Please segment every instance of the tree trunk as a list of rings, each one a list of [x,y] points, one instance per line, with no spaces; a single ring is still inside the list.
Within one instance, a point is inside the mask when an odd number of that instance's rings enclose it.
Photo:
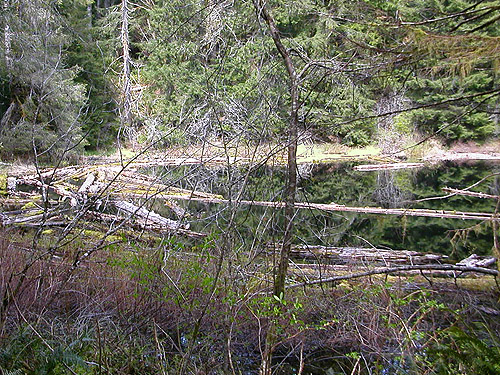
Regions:
[[[93,25],[92,15],[92,3],[89,3],[87,6],[87,12],[88,24],[89,30],[91,30]]]
[[[3,10],[6,16],[5,18],[4,35],[4,43],[5,63],[8,76],[10,82],[11,73],[13,65],[12,62],[12,49],[11,44],[12,40],[12,36],[8,17],[9,13],[10,1],[8,0],[3,0]]]
[[[293,236],[295,209],[295,202],[297,186],[297,146],[298,124],[299,95],[298,86],[298,79],[294,64],[287,48],[283,45],[279,31],[263,0],[253,0],[254,5],[258,16],[262,18],[268,25],[269,31],[277,49],[282,57],[289,77],[289,87],[291,103],[290,109],[288,133],[288,150],[287,173],[287,181],[285,189],[285,231],[283,237],[283,245],[280,252],[277,270],[275,274],[273,291],[275,296],[281,301],[284,297],[286,276],[287,275],[290,252]],[[276,324],[275,319],[270,319],[260,371],[260,375],[270,375],[272,372],[272,352],[277,341]]]
[[[131,104],[130,69],[129,28],[128,23],[129,13],[127,0],[122,0],[122,22],[121,37],[123,49],[123,60],[122,81],[123,79],[122,92],[123,97],[122,100],[121,125],[124,130],[128,129],[131,124],[131,114],[130,110]]]
[[[499,225],[498,221],[494,220],[492,221],[493,241],[493,254],[497,259],[497,268],[499,272],[500,270],[500,240],[499,229]],[[495,212],[495,216],[499,217],[498,216],[500,212],[500,199],[498,199],[496,208]]]
[[[494,114],[492,115],[494,124],[495,124],[494,133],[495,136],[498,137],[500,136],[500,99],[497,95],[497,97],[494,109]]]
[[[283,59],[289,78],[289,86],[291,102],[288,132],[288,150],[287,173],[287,182],[285,190],[285,229],[282,248],[274,283],[274,294],[279,297],[284,294],[285,286],[285,282],[288,266],[290,250],[292,242],[293,224],[295,213],[295,202],[297,187],[297,148],[298,122],[299,97],[298,84],[298,79],[292,59],[288,50],[283,44],[277,27],[264,2],[260,0],[254,0],[254,5],[260,17],[264,19],[268,25],[270,33],[275,45]]]

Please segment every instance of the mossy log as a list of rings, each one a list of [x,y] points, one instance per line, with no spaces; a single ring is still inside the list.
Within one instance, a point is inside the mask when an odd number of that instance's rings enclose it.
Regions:
[[[303,282],[287,285],[286,289],[339,282],[345,280],[350,280],[377,275],[387,275],[392,274],[403,275],[413,275],[420,274],[424,276],[455,278],[464,277],[468,275],[489,275],[497,278],[499,275],[499,271],[482,267],[473,267],[445,264],[427,264],[423,265],[402,265],[385,267],[357,268],[359,269],[350,268],[348,272],[343,272],[334,276],[328,277],[322,277],[315,279],[310,279]]]
[[[73,166],[64,168],[43,170],[36,173],[14,173],[9,178],[13,179],[17,187],[27,186],[32,188],[31,193],[22,193],[18,190],[12,191],[8,203],[15,207],[16,199],[22,194],[24,204],[31,199],[37,202],[38,207],[51,207],[55,214],[48,215],[46,211],[33,216],[25,212],[12,213],[8,215],[2,214],[0,218],[3,225],[25,225],[30,226],[55,224],[56,220],[48,220],[59,211],[67,213],[68,217],[63,221],[59,216],[56,224],[61,225],[65,222],[69,223],[72,219],[90,210],[95,212],[93,219],[102,219],[107,215],[112,217],[113,221],[127,221],[126,225],[143,229],[158,231],[168,231],[198,238],[205,234],[188,231],[189,224],[169,219],[143,207],[144,201],[154,198],[166,200],[166,204],[179,219],[189,217],[188,213],[174,202],[167,199],[171,194],[209,199],[219,198],[219,196],[202,192],[188,190],[167,185],[156,178],[142,174],[133,169],[125,170],[119,166],[87,166],[77,167]],[[105,211],[112,205],[125,214],[121,217]],[[49,194],[58,197],[55,205],[49,202]],[[131,203],[129,199],[138,199],[141,204]],[[4,188],[7,192],[7,182]],[[70,208],[65,202],[70,202]]]

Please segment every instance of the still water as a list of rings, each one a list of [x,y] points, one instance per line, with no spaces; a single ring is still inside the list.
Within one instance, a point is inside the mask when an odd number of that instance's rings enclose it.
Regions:
[[[334,203],[347,206],[397,208],[404,207],[493,213],[497,207],[497,200],[458,195],[449,196],[442,188],[468,189],[493,195],[500,195],[500,163],[443,163],[415,169],[362,172],[355,170],[356,163],[302,165],[299,169],[298,202]],[[264,249],[266,244],[280,242],[284,230],[282,209],[237,204],[238,200],[282,201],[286,174],[285,169],[266,166],[230,168],[206,168],[197,166],[152,170],[155,175],[161,175],[165,182],[178,187],[218,194],[237,203],[220,204],[180,201],[189,214],[186,220],[191,226],[191,230],[212,234],[231,233],[232,245],[239,249]],[[294,243],[302,245],[351,246],[403,249],[446,254],[453,260],[463,259],[471,254],[490,255],[493,244],[491,224],[477,221],[420,217],[405,217],[305,210],[296,211]],[[347,349],[336,352],[325,351],[308,354],[303,374],[330,375],[352,373],[360,359]],[[390,349],[377,374],[397,374],[408,373]],[[276,352],[275,360],[280,364],[278,375],[298,374],[299,364],[295,358]],[[258,373],[258,355],[238,358],[238,362],[246,375]],[[372,361],[368,352],[366,361]]]
[[[370,171],[355,171],[356,163],[300,165],[299,172],[298,202],[335,203],[347,206],[397,208],[402,207],[479,212],[494,212],[497,202],[493,199],[486,199],[457,195],[448,197],[442,188],[466,189],[476,184],[471,190],[500,196],[500,163],[471,162],[467,163],[442,163],[417,169]],[[473,253],[480,255],[490,254],[492,246],[491,224],[468,220],[419,217],[405,217],[334,212],[323,212],[315,210],[299,210],[296,219],[296,243],[310,245],[380,247],[446,254],[457,260]],[[273,168],[266,166],[255,168],[203,168],[198,165],[181,168],[162,170],[163,179],[179,187],[200,190],[221,195],[226,199],[238,200],[277,201],[282,200],[284,183],[286,176],[284,168]],[[244,244],[279,242],[283,229],[283,218],[280,210],[244,205],[219,205],[191,202],[185,205],[192,216],[188,219],[191,229],[210,233],[229,230],[227,225],[238,232],[237,238]],[[231,215],[235,208],[238,214]]]

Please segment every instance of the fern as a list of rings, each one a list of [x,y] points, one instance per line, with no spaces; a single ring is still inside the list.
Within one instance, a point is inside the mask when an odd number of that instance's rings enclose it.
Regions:
[[[435,361],[437,374],[453,374],[455,373],[481,375],[495,375],[500,373],[500,342],[497,337],[487,330],[488,337],[484,338],[480,338],[477,331],[473,331],[467,332],[459,327],[451,327],[444,331],[440,342],[430,353]]]

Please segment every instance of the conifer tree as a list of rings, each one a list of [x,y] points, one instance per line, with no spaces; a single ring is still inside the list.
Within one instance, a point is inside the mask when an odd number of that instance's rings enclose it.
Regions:
[[[65,52],[68,45],[68,37],[62,31],[61,17],[50,4],[40,1],[13,0],[4,4],[3,30],[8,32],[4,40],[4,54],[2,70],[3,76],[8,78],[4,82],[3,106],[7,108],[1,119],[0,140],[3,148],[1,153],[12,156],[18,154],[29,155],[34,151],[35,155],[54,158],[67,153],[70,149],[74,152],[83,146],[81,128],[81,111],[85,102],[84,87],[73,80],[78,72],[76,68],[68,68],[65,63]]]

